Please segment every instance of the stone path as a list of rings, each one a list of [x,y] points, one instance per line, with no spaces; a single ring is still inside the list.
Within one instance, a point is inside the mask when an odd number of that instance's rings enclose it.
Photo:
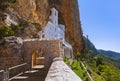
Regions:
[[[38,68],[34,68],[33,70],[30,71],[27,71],[24,73],[22,75],[18,76],[13,79],[11,81],[45,81],[45,79],[47,74],[47,71],[46,72],[44,68],[41,68],[41,69],[39,67]],[[38,68],[39,68],[39,69]]]

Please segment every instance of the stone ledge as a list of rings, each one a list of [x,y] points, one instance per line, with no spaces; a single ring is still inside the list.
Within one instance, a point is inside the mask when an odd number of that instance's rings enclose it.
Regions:
[[[53,61],[53,62],[58,61],[63,61],[63,58],[59,57],[58,58],[54,58]]]
[[[60,62],[58,59],[57,61],[53,61],[53,62],[49,70],[46,78],[45,81],[82,81],[69,67],[64,63],[65,62],[60,60]],[[57,59],[57,58],[56,57],[56,59]]]

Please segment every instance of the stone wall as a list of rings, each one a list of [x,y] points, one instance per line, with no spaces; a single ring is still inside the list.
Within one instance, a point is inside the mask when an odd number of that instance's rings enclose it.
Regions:
[[[0,69],[3,69],[12,67],[23,63],[27,63],[27,68],[26,66],[22,68],[25,69],[23,68],[31,69],[33,65],[33,61],[36,59],[33,59],[34,54],[35,54],[35,58],[39,57],[41,55],[45,58],[43,64],[44,62],[45,69],[48,70],[54,58],[59,57],[63,57],[65,56],[64,53],[69,53],[71,52],[65,52],[65,50],[63,46],[62,45],[62,40],[56,39],[49,40],[45,39],[45,40],[36,39],[32,39],[22,40],[21,38],[12,36],[10,37],[6,37],[3,41],[3,47],[0,47]],[[14,74],[16,70],[15,69],[13,74]],[[69,49],[68,51],[70,51]],[[71,54],[67,54],[69,55]],[[21,73],[21,70],[20,71]]]
[[[12,37],[6,37],[1,41],[0,46],[0,69],[4,69],[7,68],[20,64],[24,62],[24,51],[23,46],[22,39],[18,37],[10,36]]]
[[[35,51],[40,51],[38,50],[43,49],[44,50],[44,54],[43,52],[45,59],[44,64],[45,62],[45,67],[47,70],[50,66],[52,62],[53,58],[58,57],[60,57],[60,45],[61,47],[60,43],[61,45],[61,40],[44,40],[38,41],[40,40],[37,40],[33,41],[28,41],[24,42],[24,46],[25,52],[26,57],[25,58],[27,62],[29,65],[30,68],[32,65],[31,66],[32,62],[31,64],[32,60],[32,55],[34,52]]]
[[[45,81],[82,81],[69,67],[65,64],[61,58],[55,58],[49,70],[46,78]]]

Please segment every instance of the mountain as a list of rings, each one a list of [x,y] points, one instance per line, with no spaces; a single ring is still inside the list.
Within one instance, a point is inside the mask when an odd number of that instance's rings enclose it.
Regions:
[[[93,50],[95,55],[99,53],[98,52],[96,48],[92,42],[87,38],[83,36],[83,38],[85,42],[85,47],[89,50]]]
[[[106,56],[106,57],[110,57],[109,58],[117,61],[120,62],[120,53],[112,51],[108,51],[101,49],[97,49],[93,43],[87,38],[83,36],[83,38],[85,42],[85,47],[89,50],[93,50],[95,55],[102,54]]]
[[[120,62],[120,53],[112,51],[108,51],[100,49],[98,51],[99,53],[104,55],[112,59]]]

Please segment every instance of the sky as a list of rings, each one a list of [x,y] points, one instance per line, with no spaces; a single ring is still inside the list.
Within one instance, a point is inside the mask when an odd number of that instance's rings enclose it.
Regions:
[[[82,26],[82,29],[85,36],[88,35],[90,40],[95,46],[98,49],[110,50],[118,52],[120,52],[120,0],[78,0],[79,5],[80,17],[81,22]]]

